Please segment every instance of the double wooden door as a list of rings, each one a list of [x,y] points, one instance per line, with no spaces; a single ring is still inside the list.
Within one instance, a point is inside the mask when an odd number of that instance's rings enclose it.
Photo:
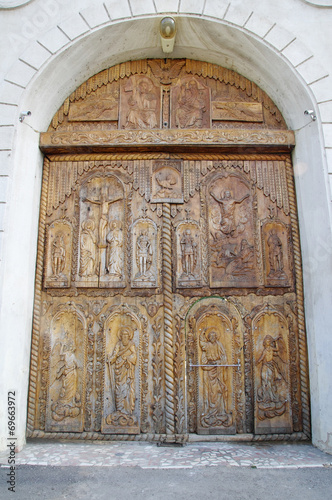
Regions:
[[[303,389],[300,373],[305,364],[301,349],[305,343],[298,230],[291,162],[288,155],[151,152],[57,156],[45,158],[39,237],[33,343],[35,351],[31,364],[29,410],[30,435],[93,436],[167,435],[172,439],[189,434],[291,434],[303,430]]]

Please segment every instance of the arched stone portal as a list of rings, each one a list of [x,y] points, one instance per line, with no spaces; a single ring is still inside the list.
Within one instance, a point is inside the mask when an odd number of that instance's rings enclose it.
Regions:
[[[163,440],[184,440],[196,434],[221,435],[248,435],[252,438],[302,439],[310,436],[309,397],[300,248],[291,157],[294,137],[272,100],[254,83],[235,72],[210,63],[185,59],[129,61],[105,70],[89,79],[72,93],[56,113],[47,132],[41,135],[40,146],[45,155],[36,279],[32,358],[38,362],[31,365],[28,423],[29,436],[95,438],[145,438],[149,436]],[[86,322],[76,320],[83,312]]]

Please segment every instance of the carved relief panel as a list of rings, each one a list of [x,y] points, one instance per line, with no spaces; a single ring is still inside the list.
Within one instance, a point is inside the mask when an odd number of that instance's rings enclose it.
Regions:
[[[77,280],[81,286],[124,287],[124,248],[125,244],[123,227],[124,213],[124,188],[119,179],[113,175],[92,177],[82,186],[80,193],[80,228],[78,273]]]
[[[182,174],[182,161],[156,161],[153,166],[152,183],[152,190],[151,201],[154,203],[183,203]]]
[[[187,354],[188,358],[188,398],[189,426],[191,431],[195,430],[201,434],[233,434],[237,432],[243,432],[244,420],[244,396],[243,353],[243,326],[239,322],[239,314],[232,304],[224,302],[220,299],[206,298],[196,303],[190,311],[188,318]]]
[[[177,243],[176,248],[177,255],[176,259],[177,263],[177,268],[176,273],[177,281],[176,285],[178,288],[195,287],[199,287],[202,285],[201,270],[202,259],[201,238],[201,230],[198,223],[195,221],[186,220],[179,223],[176,228],[176,239]]]
[[[159,233],[157,225],[150,219],[146,218],[142,218],[135,221],[133,225],[132,254],[132,288],[156,288],[159,284],[160,255],[160,248]]]
[[[45,287],[55,288],[60,287],[70,287],[71,283],[71,269],[72,265],[71,261],[72,249],[72,227],[69,221],[64,219],[55,221],[48,226],[47,231],[47,237],[45,275]]]
[[[49,371],[48,392],[46,415],[46,430],[54,431],[83,432],[85,390],[85,366],[86,352],[85,343],[86,326],[84,316],[73,308],[69,306],[63,306],[55,313],[51,321],[49,336],[50,340],[49,353]]]
[[[211,124],[210,117],[210,93],[209,88],[201,81],[203,80],[191,76],[183,78],[179,84],[172,88],[171,95],[171,128],[190,128],[194,129],[201,128],[210,128]]]
[[[262,241],[264,260],[264,266],[265,282],[268,286],[285,287],[289,286],[290,266],[289,243],[290,238],[289,229],[283,222],[270,220],[264,222],[262,225]]]
[[[161,88],[156,86],[153,82],[151,78],[141,75],[134,75],[121,85],[121,110],[119,124],[119,128],[130,129],[148,129],[161,128]]]
[[[249,183],[242,177],[236,174],[229,174],[213,176],[211,182],[207,184],[206,192],[209,220],[210,247],[211,251],[210,262],[210,279],[211,287],[236,286],[254,286],[258,284],[257,273],[257,261],[255,245],[255,207],[253,194]]]
[[[136,434],[140,432],[140,386],[141,382],[140,369],[141,360],[140,345],[142,334],[142,327],[138,318],[125,307],[123,311],[117,310],[106,319],[104,328],[105,342],[104,400],[102,427],[103,433]]]
[[[292,424],[289,379],[289,335],[287,319],[279,312],[268,305],[253,318],[252,326],[253,344],[253,358],[255,389],[255,433],[260,434],[273,433],[287,433],[292,432]]]

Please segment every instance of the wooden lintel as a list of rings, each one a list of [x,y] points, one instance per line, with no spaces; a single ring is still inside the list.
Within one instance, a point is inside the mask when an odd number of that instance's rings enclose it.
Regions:
[[[292,149],[295,144],[294,132],[289,130],[217,129],[194,129],[180,130],[176,129],[158,130],[122,130],[75,132],[58,131],[42,133],[40,139],[40,150],[46,154],[73,153],[86,153],[119,152],[123,150],[144,151],[150,150],[159,151],[179,151],[185,148],[188,152],[198,148],[202,151],[219,150],[226,150],[233,153],[239,149],[248,148],[252,151],[256,149],[260,151],[279,152],[286,152]]]

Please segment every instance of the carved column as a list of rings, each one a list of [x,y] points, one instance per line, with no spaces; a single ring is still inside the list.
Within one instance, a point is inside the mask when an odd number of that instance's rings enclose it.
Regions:
[[[162,242],[163,252],[163,280],[164,302],[164,325],[165,359],[165,377],[166,399],[165,403],[166,421],[166,434],[174,434],[175,430],[174,415],[174,365],[173,338],[173,308],[172,285],[172,261],[171,254],[172,250],[171,241],[171,208],[169,203],[163,203],[163,219]]]
[[[293,255],[294,259],[296,282],[297,311],[298,315],[299,355],[302,411],[303,431],[309,438],[311,434],[310,411],[309,390],[309,377],[308,370],[307,347],[305,328],[304,305],[304,297],[302,275],[302,268],[300,242],[298,228],[296,200],[293,176],[292,164],[289,158],[286,161],[286,169],[290,211],[290,215],[292,223],[293,243],[294,251]]]
[[[44,161],[44,169],[42,185],[42,189],[40,211],[40,226],[38,238],[37,260],[36,269],[35,290],[34,313],[32,332],[31,359],[30,372],[30,382],[28,399],[29,403],[27,419],[27,434],[30,435],[34,428],[35,420],[35,413],[37,398],[36,399],[38,368],[38,355],[40,328],[40,322],[42,302],[41,300],[42,294],[43,264],[43,259],[45,239],[45,222],[47,206],[47,189],[49,177],[50,161],[46,158]]]

